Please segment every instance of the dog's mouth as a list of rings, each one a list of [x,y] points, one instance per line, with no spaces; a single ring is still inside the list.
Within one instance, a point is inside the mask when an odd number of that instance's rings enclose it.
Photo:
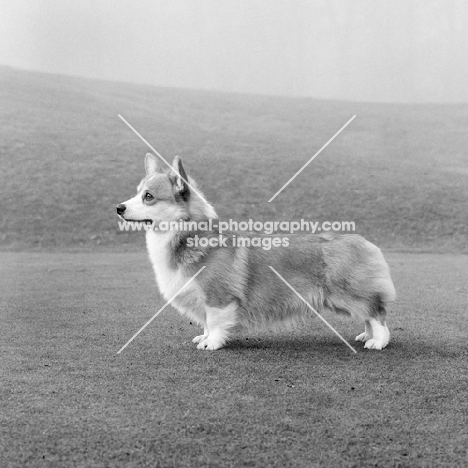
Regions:
[[[138,223],[148,224],[152,224],[154,222],[150,219],[148,219],[138,220],[126,218],[121,215],[118,215],[121,219],[127,222]]]

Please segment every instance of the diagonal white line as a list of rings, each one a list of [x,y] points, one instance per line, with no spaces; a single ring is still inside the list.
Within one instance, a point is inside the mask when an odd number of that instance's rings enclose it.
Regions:
[[[203,266],[200,270],[183,285],[166,303],[163,307],[159,309],[157,313],[140,328],[131,338],[116,354],[120,354],[139,334],[159,315],[189,284],[207,267]]]
[[[354,115],[334,136],[313,155],[311,159],[300,168],[301,169],[283,185],[268,202],[269,203],[274,200],[281,191],[289,184],[319,155],[337,136],[355,119],[356,115]]]
[[[122,115],[118,114],[118,117],[138,136],[157,156],[172,170],[189,186],[191,190],[195,193],[206,203],[208,203],[204,197],[192,186],[191,186],[189,182],[179,174],[177,172],[173,167],[154,147],[125,119]]]
[[[289,287],[307,306],[326,324],[354,353],[357,353],[356,349],[350,345],[348,341],[341,336],[339,332],[334,329],[312,306],[285,280],[283,276],[282,276],[271,266],[268,267]]]

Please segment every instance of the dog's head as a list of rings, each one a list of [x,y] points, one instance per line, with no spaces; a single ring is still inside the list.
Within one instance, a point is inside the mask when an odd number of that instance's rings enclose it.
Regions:
[[[119,216],[126,221],[158,223],[209,217],[215,218],[216,214],[211,206],[190,190],[194,187],[194,181],[188,177],[183,167],[181,159],[176,155],[171,168],[165,169],[158,158],[152,154],[148,153],[145,159],[145,165],[146,175],[142,180],[137,188],[137,196],[117,205],[116,209]]]

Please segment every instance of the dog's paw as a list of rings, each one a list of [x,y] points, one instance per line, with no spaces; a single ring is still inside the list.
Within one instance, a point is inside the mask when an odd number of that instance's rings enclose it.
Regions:
[[[225,343],[225,341],[215,336],[210,335],[204,339],[197,344],[197,349],[206,350],[215,350],[219,349],[223,347]]]
[[[365,332],[357,336],[356,335],[355,341],[366,342],[371,339],[371,336]]]
[[[365,343],[364,348],[369,349],[381,350],[386,347],[386,345],[389,343],[382,340],[378,340],[373,338],[371,339],[370,339]]]
[[[199,343],[203,340],[207,338],[207,335],[206,335],[202,334],[204,335],[199,335],[193,338],[192,342],[195,343]]]

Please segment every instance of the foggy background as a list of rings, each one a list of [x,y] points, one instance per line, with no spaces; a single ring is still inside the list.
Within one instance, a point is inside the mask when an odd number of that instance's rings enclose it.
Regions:
[[[29,69],[105,79],[147,83],[162,86],[209,89],[226,91],[367,101],[432,102],[468,102],[467,78],[468,74],[468,3],[463,0],[411,1],[340,0],[336,1],[236,0],[148,0],[135,2],[123,0],[84,0],[75,2],[25,0],[1,2],[0,29],[0,64]]]

